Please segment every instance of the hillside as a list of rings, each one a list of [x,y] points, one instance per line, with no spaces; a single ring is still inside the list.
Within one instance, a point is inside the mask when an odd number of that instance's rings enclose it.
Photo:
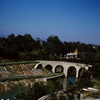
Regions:
[[[39,75],[49,74],[52,73],[47,70],[43,68],[39,69],[34,69],[34,68],[37,63],[29,63],[25,64],[14,64],[10,65],[0,66],[0,79],[5,78],[7,78],[8,76],[8,79],[4,81],[2,82],[1,80],[0,85],[0,91],[5,91],[16,88],[16,87],[20,82],[24,87],[31,86],[31,84],[34,84],[34,82],[39,81],[46,82],[42,79],[44,78],[37,78],[39,79],[33,78],[31,78],[27,79],[26,76]],[[14,79],[12,80],[7,80],[10,78]],[[25,78],[25,79],[23,78],[24,76]],[[17,79],[18,78],[20,79]]]

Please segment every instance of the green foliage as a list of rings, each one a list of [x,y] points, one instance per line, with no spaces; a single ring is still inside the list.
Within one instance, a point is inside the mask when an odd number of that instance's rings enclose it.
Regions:
[[[12,81],[25,79],[36,78],[43,78],[56,76],[61,75],[65,75],[62,73],[54,73],[50,74],[38,75],[26,76],[13,77],[6,77],[0,78],[0,81],[3,82],[7,80],[12,80]]]
[[[59,58],[60,54],[62,54],[62,56],[63,56],[68,53],[70,52],[74,52],[77,47],[79,53],[78,56],[79,57],[82,59],[80,60],[71,59],[70,61],[72,61],[77,62],[75,61],[87,63],[99,62],[100,54],[100,46],[99,46],[94,49],[92,45],[90,44],[86,45],[88,44],[80,43],[79,41],[75,42],[69,42],[63,41],[65,42],[59,41],[61,40],[57,37],[59,36],[49,36],[46,41],[42,40],[38,37],[36,40],[32,38],[33,37],[29,34],[25,34],[24,36],[20,35],[16,36],[12,33],[12,34],[7,37],[8,38],[2,37],[0,37],[0,56],[1,56],[8,59],[15,61],[22,60],[34,60],[38,59],[49,60],[62,60],[60,61],[65,60],[66,62],[66,59]],[[57,56],[54,55],[56,54]]]
[[[61,95],[63,96],[60,96],[59,100],[67,100],[65,96]]]
[[[82,78],[81,81],[81,83],[79,87],[80,89],[84,87],[85,88],[90,87],[94,86],[93,85],[90,79],[86,78]]]
[[[40,82],[36,82],[33,87],[32,90],[32,97],[34,97],[34,100],[36,100],[44,95],[46,95],[45,86]]]
[[[62,84],[61,84],[57,81],[48,81],[46,87],[46,92],[51,96],[51,100],[55,99],[53,98],[56,97],[56,94],[54,94],[63,88]]]
[[[67,90],[66,88],[67,93],[71,93],[74,94],[75,93],[78,86],[79,85],[75,84],[69,83],[71,84],[68,84]]]
[[[33,89],[31,89],[25,93],[19,93],[21,94],[14,96],[17,98],[14,100],[21,100],[19,99],[24,100],[28,100],[26,99],[33,100],[39,100],[37,99],[46,94],[45,89],[45,87],[42,82],[37,82],[35,83],[34,83],[33,87],[31,88]]]
[[[22,64],[35,63],[40,63],[37,61],[23,61],[19,62],[10,62],[0,63],[0,66],[10,65],[17,64]]]
[[[18,98],[16,99],[21,99],[28,100],[26,99],[35,100],[39,100],[37,99],[47,94],[50,94],[51,96],[51,100],[53,100],[54,97],[56,97],[55,92],[56,92],[63,87],[57,82],[50,81],[46,83],[48,84],[44,85],[42,82],[38,82],[34,83],[34,85],[31,90],[26,92],[27,93],[22,93],[19,95],[14,96]],[[65,99],[60,99],[63,100]],[[20,85],[19,84],[19,86],[20,86]],[[62,98],[63,98],[63,97],[62,96]]]
[[[74,100],[74,95],[69,93],[66,95],[68,96],[68,100]]]
[[[99,63],[95,63],[92,68],[90,68],[91,73],[92,71],[93,77],[94,78],[100,80],[100,64]]]

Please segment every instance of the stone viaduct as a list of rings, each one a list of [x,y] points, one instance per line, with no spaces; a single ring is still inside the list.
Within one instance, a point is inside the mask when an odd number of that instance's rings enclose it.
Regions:
[[[68,62],[60,61],[52,61],[40,60],[36,60],[41,63],[38,64],[42,64],[42,67],[45,68],[47,67],[45,66],[51,66],[52,68],[52,70],[55,74],[55,70],[57,66],[62,66],[63,68],[63,72],[65,75],[66,78],[68,74],[66,73],[68,73],[68,69],[71,67],[74,67],[76,70],[76,78],[78,78],[79,72],[79,71],[81,68],[82,66],[83,68],[84,66],[87,71],[89,67],[92,67],[92,65],[88,65],[79,63]],[[79,67],[80,65],[81,67]],[[86,66],[87,67],[85,67],[85,66]]]

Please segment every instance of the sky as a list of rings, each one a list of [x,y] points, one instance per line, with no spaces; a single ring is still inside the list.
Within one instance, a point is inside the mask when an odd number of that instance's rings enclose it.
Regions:
[[[62,42],[65,41],[69,42],[69,41],[73,42],[80,41],[81,43],[92,44],[100,45],[100,0],[0,0],[0,36],[7,36],[13,33],[16,35],[14,36],[27,34],[31,34],[34,40],[35,39],[38,37],[43,40],[46,40],[50,35],[58,36],[59,38]]]

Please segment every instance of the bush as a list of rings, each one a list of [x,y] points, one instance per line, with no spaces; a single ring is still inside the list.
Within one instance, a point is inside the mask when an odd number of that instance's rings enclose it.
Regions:
[[[60,96],[59,100],[67,100],[65,96],[61,95],[63,96]]]

